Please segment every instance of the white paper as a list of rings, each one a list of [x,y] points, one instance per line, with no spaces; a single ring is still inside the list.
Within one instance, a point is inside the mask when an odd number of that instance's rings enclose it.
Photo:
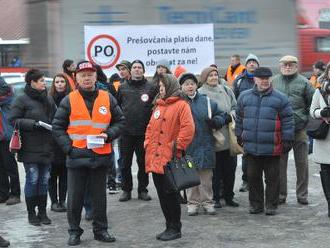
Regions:
[[[38,124],[44,128],[50,131],[52,131],[52,125],[46,123],[41,121],[38,121]]]
[[[97,135],[87,135],[87,147],[88,149],[99,148],[104,146],[104,138],[100,137]]]

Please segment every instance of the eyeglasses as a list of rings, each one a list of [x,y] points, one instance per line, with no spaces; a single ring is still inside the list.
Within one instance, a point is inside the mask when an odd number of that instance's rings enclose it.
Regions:
[[[296,66],[296,63],[282,63],[281,66],[282,68],[286,68],[287,67],[292,68]]]

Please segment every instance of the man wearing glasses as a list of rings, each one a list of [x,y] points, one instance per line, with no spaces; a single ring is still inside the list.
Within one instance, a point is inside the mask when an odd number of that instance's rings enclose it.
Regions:
[[[296,186],[296,195],[298,204],[308,205],[308,138],[306,132],[306,127],[309,116],[309,109],[314,91],[308,80],[298,72],[298,59],[290,55],[280,58],[280,73],[273,78],[273,87],[288,96],[294,112],[295,133],[293,147],[296,170],[297,181]],[[288,152],[283,154],[282,154],[280,162],[280,189],[279,204],[283,204],[286,202],[287,192],[287,172]]]

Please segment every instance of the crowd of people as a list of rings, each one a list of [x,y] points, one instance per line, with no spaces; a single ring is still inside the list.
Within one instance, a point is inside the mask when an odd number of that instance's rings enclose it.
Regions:
[[[165,221],[165,231],[156,235],[157,240],[167,241],[181,238],[181,203],[187,200],[187,215],[192,216],[200,214],[215,215],[224,202],[229,207],[238,207],[239,203],[234,198],[234,190],[237,156],[230,151],[230,124],[235,123],[236,143],[244,149],[242,160],[242,184],[239,190],[249,194],[249,214],[275,215],[279,204],[285,204],[287,199],[287,175],[288,153],[293,148],[296,171],[296,197],[299,204],[308,205],[308,155],[312,146],[313,159],[321,168],[320,174],[323,188],[328,204],[328,214],[330,218],[330,159],[326,152],[330,142],[330,135],[321,140],[308,138],[306,131],[309,118],[322,119],[327,123],[330,119],[330,66],[318,60],[314,66],[314,72],[310,80],[299,73],[298,59],[290,55],[283,56],[279,61],[280,74],[274,75],[269,67],[260,66],[261,62],[255,54],[249,54],[242,65],[239,55],[233,55],[223,78],[216,65],[211,65],[202,70],[199,77],[178,65],[172,72],[170,63],[166,60],[159,60],[153,78],[149,81],[145,76],[144,62],[138,60],[130,61],[124,60],[116,65],[118,72],[108,79],[101,67],[84,60],[75,64],[73,60],[64,60],[62,72],[55,75],[51,87],[47,90],[43,72],[37,69],[30,69],[25,76],[26,86],[22,95],[15,97],[15,92],[0,77],[0,160],[0,203],[11,205],[20,203],[21,197],[18,169],[14,154],[9,151],[9,144],[13,129],[19,129],[22,145],[17,154],[17,161],[22,162],[26,173],[24,191],[28,222],[35,226],[52,224],[47,213],[47,197],[49,193],[52,211],[67,213],[69,229],[68,246],[80,245],[83,230],[80,225],[83,207],[86,220],[92,220],[94,238],[102,242],[114,242],[117,238],[108,230],[106,192],[115,193],[121,188],[120,202],[126,202],[132,199],[133,181],[131,168],[134,153],[138,164],[137,185],[138,199],[144,201],[153,200],[148,192],[149,177],[151,173]],[[185,154],[190,155],[197,167],[201,184],[188,189],[186,200],[180,193],[169,189],[164,173],[164,166],[174,157],[180,158]],[[0,247],[6,247],[10,244],[0,236]],[[215,135],[220,132],[224,138],[221,142]],[[263,181],[263,174],[265,178],[265,191]]]

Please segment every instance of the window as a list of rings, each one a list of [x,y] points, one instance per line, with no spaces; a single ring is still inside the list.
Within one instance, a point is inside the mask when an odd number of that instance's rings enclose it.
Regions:
[[[330,52],[330,37],[318,37],[320,38],[316,38],[316,50],[319,52]]]

